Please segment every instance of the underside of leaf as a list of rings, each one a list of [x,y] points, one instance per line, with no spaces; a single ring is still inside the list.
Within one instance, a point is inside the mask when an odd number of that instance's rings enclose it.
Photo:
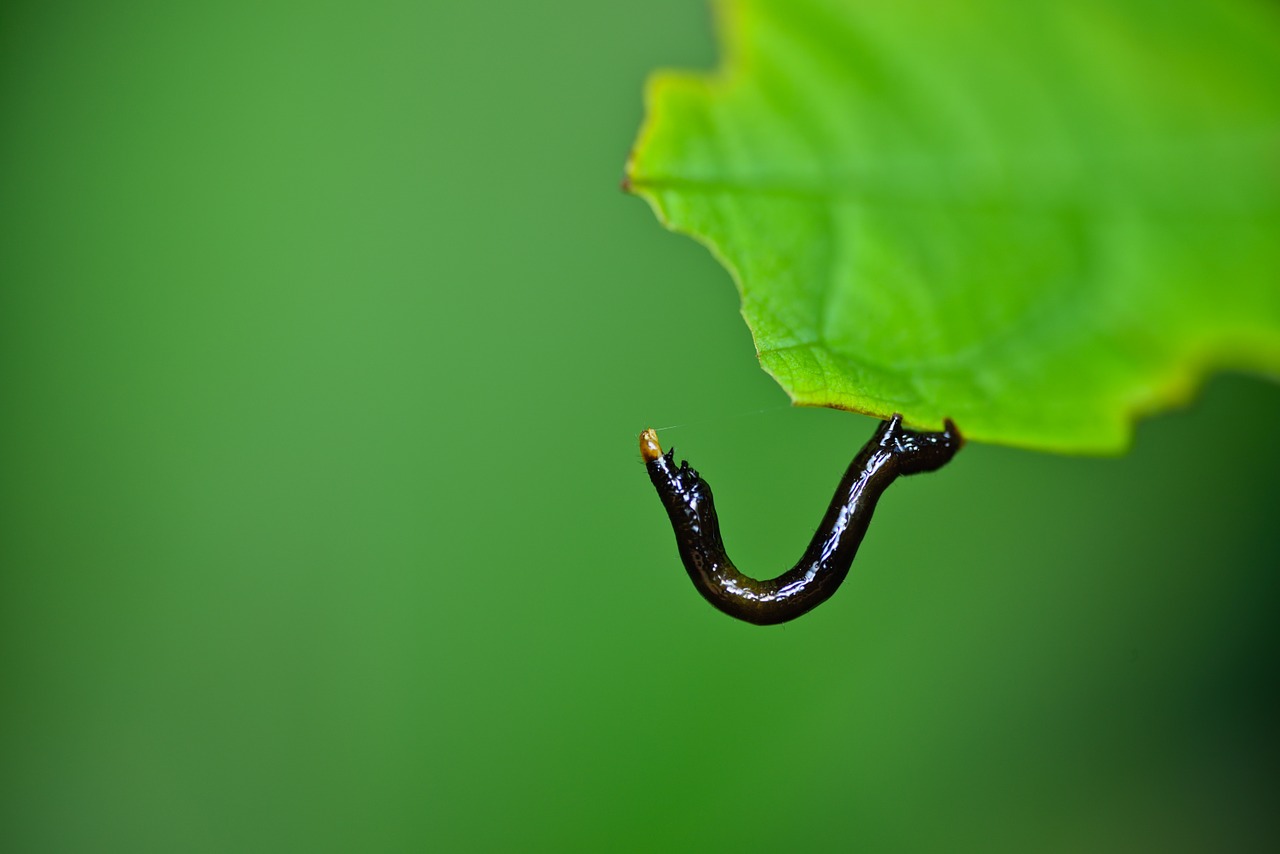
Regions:
[[[647,117],[628,165],[627,181],[669,227],[704,242],[733,275],[762,365],[799,405],[841,408],[883,417],[900,411],[913,426],[937,430],[948,416],[972,439],[1064,453],[1116,453],[1128,446],[1135,417],[1185,402],[1209,370],[1234,369],[1280,376],[1280,6],[1258,0],[1203,0],[1174,4],[1119,0],[1034,4],[1005,0],[965,3],[828,0],[743,0],[718,7],[724,61],[714,74],[658,72],[647,85]]]

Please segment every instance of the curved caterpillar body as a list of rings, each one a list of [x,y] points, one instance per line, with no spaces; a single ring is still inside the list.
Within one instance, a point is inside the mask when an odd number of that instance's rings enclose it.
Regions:
[[[684,566],[698,591],[714,606],[730,616],[759,625],[778,624],[798,617],[830,598],[846,577],[881,493],[900,476],[935,470],[949,461],[964,443],[954,424],[948,419],[942,432],[916,432],[903,428],[900,414],[883,423],[849,465],[810,544],[795,567],[773,579],[759,580],[740,574],[725,552],[710,487],[685,460],[676,468],[673,449],[664,454],[651,428],[640,435],[640,449],[651,479],[669,515]]]

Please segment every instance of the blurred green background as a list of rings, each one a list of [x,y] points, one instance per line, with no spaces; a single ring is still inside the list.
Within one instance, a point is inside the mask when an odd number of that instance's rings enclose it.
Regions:
[[[556,3],[9,3],[0,14],[0,395],[0,559],[0,847],[10,852],[559,850],[1172,851],[1272,850],[1280,836],[1279,448],[1280,391],[1256,379],[1218,378],[1190,410],[1143,423],[1132,454],[1117,460],[1069,459],[972,445],[947,470],[893,487],[847,583],[833,601],[797,623],[766,630],[722,618],[690,586],[634,446],[639,429],[654,425],[715,484],[731,553],[754,575],[777,573],[801,552],[845,464],[874,428],[869,418],[792,408],[757,365],[729,278],[693,241],[663,232],[645,206],[617,188],[641,114],[641,81],[655,66],[710,67],[716,59],[707,9],[690,1]]]

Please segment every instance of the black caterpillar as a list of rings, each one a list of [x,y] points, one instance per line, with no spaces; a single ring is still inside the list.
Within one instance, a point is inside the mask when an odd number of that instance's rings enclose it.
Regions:
[[[830,598],[844,580],[867,529],[879,497],[897,477],[936,470],[948,462],[964,443],[953,422],[945,420],[943,432],[918,432],[904,429],[900,414],[883,423],[849,465],[810,544],[795,567],[773,579],[759,580],[740,574],[725,552],[709,484],[683,460],[677,469],[672,452],[663,453],[652,428],[640,434],[640,450],[653,483],[669,515],[684,566],[698,591],[713,605],[730,616],[758,625],[778,624],[797,618]]]

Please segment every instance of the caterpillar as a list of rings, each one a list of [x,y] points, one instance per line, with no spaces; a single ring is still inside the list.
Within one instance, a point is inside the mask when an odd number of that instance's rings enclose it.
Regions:
[[[965,441],[952,421],[947,419],[941,432],[918,432],[903,428],[901,415],[896,414],[882,424],[850,463],[812,540],[796,566],[773,579],[757,580],[741,573],[726,554],[709,484],[684,460],[676,467],[673,448],[664,453],[653,429],[644,430],[639,437],[640,451],[652,482],[669,516],[682,562],[695,587],[708,602],[729,616],[758,625],[773,625],[793,620],[828,600],[845,580],[881,495],[898,477],[936,470],[950,461]]]

